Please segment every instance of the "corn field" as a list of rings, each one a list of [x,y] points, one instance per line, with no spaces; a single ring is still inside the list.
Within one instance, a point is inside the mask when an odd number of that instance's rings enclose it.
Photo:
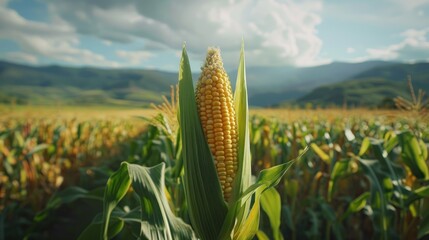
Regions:
[[[429,122],[420,116],[404,117],[398,110],[394,119],[380,116],[303,117],[291,120],[268,117],[248,112],[245,79],[244,50],[242,52],[233,102],[224,104],[229,108],[235,106],[236,119],[230,115],[221,115],[219,119],[236,120],[235,127],[219,129],[224,137],[205,140],[211,129],[203,119],[209,112],[201,113],[201,108],[207,109],[212,102],[199,95],[210,81],[198,86],[195,99],[187,55],[184,48],[179,76],[179,91],[173,91],[170,100],[157,107],[159,115],[144,118],[145,127],[137,127],[126,120],[100,120],[4,119],[0,124],[0,239],[239,239],[426,239],[429,235],[429,173],[428,166]],[[237,134],[237,154],[226,155],[234,141],[226,137],[233,129]],[[211,79],[212,75],[203,75],[200,80]],[[221,93],[231,91],[227,86]]]

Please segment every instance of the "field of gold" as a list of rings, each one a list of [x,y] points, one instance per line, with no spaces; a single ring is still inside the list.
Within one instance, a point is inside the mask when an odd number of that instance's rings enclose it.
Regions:
[[[290,239],[329,239],[333,234],[338,240],[350,233],[357,239],[363,239],[367,236],[382,236],[389,237],[400,235],[403,240],[425,235],[429,220],[428,190],[427,149],[429,138],[428,120],[412,113],[394,110],[344,109],[254,109],[250,110],[250,144],[252,160],[252,174],[257,176],[261,170],[287,162],[297,157],[304,148],[309,147],[310,151],[287,173],[277,189],[281,197],[282,217],[279,229],[271,228],[266,216],[262,215],[260,230],[269,237],[280,230],[282,235]],[[4,236],[8,239],[64,237],[64,231],[70,239],[76,239],[101,209],[104,189],[107,179],[118,169],[121,162],[150,167],[160,163],[167,163],[167,190],[176,215],[186,220],[188,216],[181,183],[180,153],[177,149],[177,123],[153,109],[94,107],[0,106],[0,221],[0,227],[8,230]],[[381,195],[384,203],[380,204],[377,200]],[[68,223],[61,223],[58,219],[67,219]],[[133,205],[132,192],[128,201]]]
[[[116,108],[101,106],[77,107],[67,106],[62,107],[54,106],[10,106],[0,105],[0,121],[7,119],[33,119],[48,118],[71,119],[75,118],[80,120],[103,119],[130,120],[136,124],[143,123],[139,117],[151,118],[157,114],[157,110],[150,108]],[[325,109],[296,109],[274,108],[252,108],[250,114],[268,118],[274,118],[281,121],[289,122],[306,119],[319,119],[330,120],[340,118],[354,118],[371,119],[378,117],[392,121],[405,118],[410,119],[414,118],[413,113],[396,110],[374,109],[343,109],[339,108]]]

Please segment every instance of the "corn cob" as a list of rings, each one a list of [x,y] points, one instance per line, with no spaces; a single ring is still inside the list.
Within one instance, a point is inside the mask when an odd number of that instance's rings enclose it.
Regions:
[[[223,195],[225,200],[229,202],[232,192],[233,182],[238,168],[237,161],[237,146],[238,138],[236,114],[234,108],[231,85],[228,77],[224,69],[219,49],[213,48],[209,48],[207,54],[206,61],[202,69],[201,75],[197,84],[196,93],[196,100],[200,119],[202,124],[203,130],[214,159],[217,172],[222,188]]]

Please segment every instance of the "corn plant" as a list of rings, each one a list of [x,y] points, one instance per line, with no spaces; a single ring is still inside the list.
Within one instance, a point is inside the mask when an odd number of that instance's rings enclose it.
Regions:
[[[263,236],[264,232],[258,232],[261,207],[269,216],[276,239],[282,239],[279,229],[280,225],[280,216],[277,211],[280,207],[280,196],[274,188],[294,161],[287,162],[261,171],[256,181],[252,185],[251,177],[250,132],[245,72],[244,51],[242,47],[234,98],[229,84],[229,80],[222,65],[219,50],[210,48],[195,95],[188,57],[184,46],[179,71],[179,121],[181,154],[180,158],[183,159],[183,188],[185,193],[190,225],[174,215],[165,191],[165,162],[151,167],[146,167],[123,162],[120,169],[111,176],[107,183],[104,198],[104,209],[103,214],[95,218],[93,222],[81,235],[82,240],[99,236],[105,239],[112,237],[121,232],[125,225],[137,225],[137,231],[131,233],[136,237],[148,239],[251,239],[257,234]],[[133,210],[117,208],[118,204],[127,194],[131,186],[136,195],[141,205]]]
[[[48,222],[55,219],[47,219],[45,211],[38,215],[36,213],[40,210],[57,206],[59,202],[47,204],[48,200],[61,189],[81,184],[88,188],[97,185],[97,181],[105,183],[101,175],[110,175],[105,167],[121,158],[128,146],[128,142],[143,130],[125,121],[106,120],[83,121],[75,119],[51,119],[41,118],[31,119],[6,117],[0,121],[0,217],[7,234],[4,238],[23,238],[32,227],[33,223]],[[67,191],[77,196],[83,191]],[[102,164],[105,169],[96,169]]]
[[[406,111],[410,111],[414,113],[423,117],[427,116],[429,107],[429,100],[425,100],[424,97],[426,93],[421,89],[419,89],[417,98],[412,84],[412,80],[410,75],[408,78],[407,82],[410,93],[411,99],[411,101],[403,98],[404,97],[399,96],[394,99],[395,104],[397,108]]]

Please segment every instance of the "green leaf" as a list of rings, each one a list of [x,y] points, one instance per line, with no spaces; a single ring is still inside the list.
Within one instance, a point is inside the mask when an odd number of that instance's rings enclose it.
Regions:
[[[426,215],[422,220],[419,227],[418,234],[418,238],[421,239],[426,236],[429,235],[429,214],[426,214]]]
[[[371,142],[369,138],[367,137],[365,137],[362,142],[360,150],[358,155],[361,156],[365,154],[368,150],[370,146]]]
[[[119,170],[114,173],[108,180],[104,196],[103,215],[103,239],[108,239],[108,229],[110,220],[110,216],[113,210],[117,205],[122,198],[124,197],[130,186],[131,182],[128,172],[127,165],[122,163]]]
[[[232,231],[233,231],[234,239],[251,239],[256,233],[258,229],[259,219],[260,197],[262,193],[268,189],[276,186],[284,175],[289,169],[293,163],[297,161],[307,152],[308,148],[306,148],[297,159],[292,160],[286,163],[275,166],[261,171],[258,178],[255,183],[246,190],[239,199],[236,200],[230,207],[224,224],[221,232],[217,239],[229,239]],[[244,220],[240,224],[236,224],[234,229],[235,218],[240,211],[247,206],[248,202],[253,202],[249,215],[242,216]],[[256,222],[249,222],[254,221]]]
[[[335,235],[335,239],[341,240],[343,237],[342,230],[343,232],[342,226],[339,224],[338,224],[335,212],[333,208],[327,203],[326,203],[324,199],[321,199],[317,201],[319,201],[320,209],[321,207],[321,212],[323,216],[327,221],[327,226],[331,228]]]
[[[244,47],[244,43],[241,49],[239,67],[238,67],[236,84],[234,96],[234,100],[237,117],[239,141],[238,144],[238,165],[239,167],[234,188],[233,196],[233,200],[235,200],[250,186],[251,182],[251,161],[250,138],[249,112],[248,107],[247,85],[246,80],[245,62]]]
[[[254,203],[250,210],[249,214],[245,219],[245,220],[235,233],[234,235],[234,239],[252,239],[258,230],[259,225],[260,211],[260,201],[262,192],[266,189],[262,187],[256,190],[254,198]]]
[[[419,141],[420,148],[422,151],[422,156],[424,160],[427,160],[428,158],[428,148],[425,142],[421,139]]]
[[[30,156],[34,154],[44,150],[48,148],[49,148],[50,145],[48,144],[40,144],[38,145],[31,150],[27,155],[28,156]]]
[[[363,167],[363,170],[368,179],[371,183],[371,193],[372,207],[380,210],[380,215],[378,219],[373,222],[380,230],[382,235],[382,239],[388,239],[387,235],[389,226],[389,220],[387,216],[387,209],[388,203],[382,182],[385,178],[380,172],[380,162],[377,160],[371,160],[359,159],[359,161]]]
[[[393,130],[388,132],[387,132],[384,138],[384,144],[383,146],[387,153],[389,153],[397,146],[398,142],[398,138],[394,131]]]
[[[318,239],[315,237],[320,236],[320,226],[321,224],[316,212],[310,208],[306,208],[306,213],[308,213],[309,217],[308,219],[311,224],[311,226],[306,229],[305,235],[309,238],[313,237],[314,239]]]
[[[238,168],[237,175],[234,181],[232,199],[231,203],[238,199],[251,184],[251,163],[250,136],[249,112],[248,105],[247,87],[246,78],[245,63],[244,42],[241,47],[239,66],[237,71],[236,88],[235,86],[234,101],[237,119],[238,141]],[[244,217],[248,215],[250,207],[250,202],[247,202],[245,206],[237,214],[236,218],[238,222],[237,225],[241,225]]]
[[[411,196],[409,196],[405,204],[406,205],[408,206],[409,205],[413,202],[417,200],[422,198],[426,198],[429,197],[429,186],[424,186],[419,188],[412,191],[412,192]]]
[[[403,168],[393,163],[388,157],[387,151],[383,149],[382,141],[374,139],[371,139],[371,147],[373,151],[375,156],[379,161],[380,165],[385,169],[386,173],[388,173],[388,179],[386,179],[386,184],[394,186],[397,193],[399,200],[400,207],[404,207],[404,203],[403,198],[405,198],[405,194],[404,189],[402,182],[405,175],[403,172]]]
[[[189,214],[192,225],[200,238],[205,239],[215,239],[219,235],[228,210],[222,194],[220,183],[214,165],[214,161],[204,135],[200,120],[198,116],[191,71],[189,62],[185,47],[183,47],[182,55],[179,72],[179,96],[180,126],[182,141],[182,154],[184,166],[184,185],[186,197],[189,209]]]
[[[335,188],[334,187],[337,180],[339,178],[346,175],[348,173],[349,163],[350,161],[348,160],[344,160],[346,161],[337,161],[334,166],[331,174],[328,186],[328,202],[330,202],[332,198],[333,193]]]
[[[283,205],[282,208],[282,220],[281,220],[290,230],[294,231],[295,229],[294,223],[292,219],[292,212],[291,210],[292,206]]]
[[[270,240],[269,238],[263,231],[259,230],[258,230],[256,234],[256,235],[258,239],[259,240]]]
[[[92,223],[82,232],[78,238],[78,240],[85,240],[100,239],[103,237],[102,234],[103,225],[101,221],[97,221]],[[110,221],[108,225],[107,239],[108,238],[112,238],[118,234],[123,229],[124,225],[124,221],[116,217],[113,217]]]
[[[402,148],[402,153],[401,153],[403,161],[410,169],[414,176],[415,176],[419,179],[423,179],[428,180],[429,178],[429,172],[428,167],[425,161],[427,156],[420,143],[417,139],[412,133],[407,131],[402,133],[398,134],[398,139],[400,144]]]
[[[312,144],[310,145],[312,149],[322,160],[328,164],[330,164],[331,159],[330,158],[327,154],[314,143],[310,143]]]
[[[281,200],[280,195],[275,188],[269,188],[262,194],[261,199],[261,204],[262,208],[267,215],[269,219],[272,230],[273,235],[275,240],[279,240],[283,239],[280,231],[281,211]]]
[[[424,186],[419,188],[415,190],[414,189],[414,193],[422,197],[429,197],[429,186]]]
[[[148,168],[133,164],[128,164],[128,172],[131,179],[133,188],[140,197],[142,208],[142,216],[141,220],[143,221],[142,232],[147,239],[196,239],[193,232],[192,228],[174,215],[169,206],[169,204],[164,191],[165,187],[165,164],[161,162],[161,164]]]
[[[34,218],[34,221],[39,222],[48,217],[50,211],[59,208],[63,204],[70,203],[79,199],[90,199],[103,201],[102,197],[96,195],[98,189],[90,192],[82,188],[73,186],[66,189],[62,191],[57,193],[50,198],[45,208],[40,212],[38,212]]]
[[[174,215],[170,208],[167,198],[164,191],[165,187],[165,164],[161,163],[153,167],[144,167],[134,164],[130,164],[123,162],[119,170],[112,175],[108,181],[105,193],[105,206],[103,214],[102,223],[100,229],[104,239],[108,239],[110,235],[113,218],[117,218],[122,221],[133,222],[141,225],[140,230],[136,235],[146,239],[165,239],[169,240],[176,239],[196,239],[192,228]],[[131,184],[134,190],[139,197],[141,204],[141,215],[139,220],[132,217],[120,216],[112,214],[113,210],[128,190]],[[98,227],[99,222],[93,221],[93,226],[89,226],[87,230],[91,232]],[[81,236],[87,236],[85,232]],[[83,238],[86,239],[95,239],[93,238]],[[111,215],[114,217],[110,220]]]
[[[364,208],[366,206],[367,200],[370,196],[370,194],[369,192],[365,192],[359,196],[351,202],[350,202],[349,206],[344,214],[342,215],[341,220],[343,220],[347,218],[350,214],[358,212]]]

